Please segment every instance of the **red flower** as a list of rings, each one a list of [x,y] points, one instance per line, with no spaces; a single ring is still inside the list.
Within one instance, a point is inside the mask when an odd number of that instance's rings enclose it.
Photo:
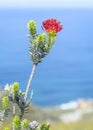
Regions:
[[[63,26],[59,23],[61,22],[56,19],[52,18],[53,19],[48,19],[42,22],[42,24],[44,28],[46,31],[46,32],[50,33],[49,32],[53,31],[57,33],[62,30]]]

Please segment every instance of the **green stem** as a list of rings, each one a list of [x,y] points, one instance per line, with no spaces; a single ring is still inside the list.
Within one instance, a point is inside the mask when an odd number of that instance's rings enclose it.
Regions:
[[[26,91],[25,95],[24,100],[27,101],[28,94],[31,84],[33,78],[37,65],[38,64],[34,64],[32,70],[32,72],[31,72],[29,80],[26,88]]]
[[[15,101],[13,104],[13,118],[15,115],[15,109],[16,111],[15,106]]]

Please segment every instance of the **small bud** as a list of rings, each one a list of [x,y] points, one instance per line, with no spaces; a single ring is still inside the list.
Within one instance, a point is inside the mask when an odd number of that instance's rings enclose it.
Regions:
[[[22,126],[24,129],[29,128],[29,124],[27,119],[24,119],[22,122]]]
[[[40,43],[43,44],[46,42],[46,34],[44,32],[43,34],[39,34],[37,37],[37,43],[40,44]]]
[[[16,115],[13,120],[14,129],[16,130],[20,130],[20,118]]]
[[[3,97],[2,101],[2,105],[5,111],[6,110],[8,109],[8,105],[9,101],[7,96],[6,96],[4,97]]]
[[[18,82],[14,82],[12,85],[14,90],[14,94],[15,93],[19,92],[19,83]]]
[[[33,38],[35,36],[37,31],[36,30],[36,25],[35,21],[31,20],[28,22],[28,28],[29,32],[32,36]]]

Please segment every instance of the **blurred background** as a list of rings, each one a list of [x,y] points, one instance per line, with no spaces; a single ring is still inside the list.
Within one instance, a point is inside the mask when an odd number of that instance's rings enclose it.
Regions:
[[[27,22],[32,19],[36,21],[37,25],[38,33],[43,32],[42,27],[42,21],[48,18],[55,18],[61,21],[63,26],[63,30],[58,34],[55,44],[49,55],[44,59],[42,63],[38,65],[32,84],[32,88],[34,91],[33,103],[37,105],[44,106],[55,106],[60,105],[68,102],[77,100],[79,98],[85,98],[83,99],[93,98],[93,7],[93,2],[88,0],[89,1],[80,0],[72,1],[74,0],[67,1],[69,0],[55,0],[55,3],[53,0],[49,1],[48,0],[44,2],[41,0],[35,1],[23,0],[19,2],[18,0],[1,0],[0,3],[0,86],[3,87],[6,83],[10,84],[14,82],[14,81],[18,81],[23,91],[25,91],[27,82],[32,68],[32,62],[29,57],[29,41],[27,37],[28,33],[27,26]]]
[[[75,101],[79,99],[93,99],[93,4],[92,0],[75,0],[77,1],[71,0],[58,0],[52,1],[54,0],[49,0],[45,1],[41,0],[36,1],[36,0],[4,0],[0,2],[0,85],[2,89],[7,83],[11,84],[16,81],[19,82],[21,89],[25,92],[26,87],[33,64],[29,56],[29,41],[27,37],[28,33],[27,26],[27,22],[30,20],[35,20],[37,24],[38,33],[42,33],[43,31],[41,27],[42,25],[42,21],[48,18],[55,18],[61,21],[63,27],[63,31],[59,32],[54,46],[51,51],[49,55],[47,55],[43,62],[38,65],[35,75],[33,80],[31,89],[34,89],[33,103],[40,106],[59,106],[64,103],[67,103],[71,101]]]
[[[33,99],[32,103],[36,106],[41,107],[39,108],[35,108],[31,107],[32,116],[27,115],[27,119],[32,119],[40,121],[44,120],[52,122],[52,130],[62,130],[60,129],[69,130],[92,130],[93,128],[93,1],[91,0],[45,0],[47,1],[39,0],[1,0],[0,3],[0,89],[4,88],[5,84],[11,84],[14,82],[19,82],[21,90],[25,91],[32,67],[33,64],[29,56],[29,41],[27,37],[28,33],[27,24],[29,20],[36,20],[38,33],[43,33],[42,27],[42,21],[48,18],[55,18],[61,21],[63,27],[63,31],[59,32],[55,43],[49,55],[44,58],[42,63],[40,63],[37,67],[35,75],[33,79],[31,88],[34,92]],[[7,122],[7,125],[9,125],[8,121],[11,121],[11,117]],[[41,108],[48,108],[48,109],[41,110]],[[0,95],[2,95],[1,92],[0,90]]]

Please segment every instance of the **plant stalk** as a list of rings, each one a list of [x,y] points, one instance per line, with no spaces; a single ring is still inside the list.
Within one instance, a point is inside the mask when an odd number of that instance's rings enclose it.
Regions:
[[[33,66],[30,76],[26,89],[25,95],[24,97],[25,103],[27,100],[28,94],[31,84],[33,78],[37,65],[38,64],[33,64]]]

